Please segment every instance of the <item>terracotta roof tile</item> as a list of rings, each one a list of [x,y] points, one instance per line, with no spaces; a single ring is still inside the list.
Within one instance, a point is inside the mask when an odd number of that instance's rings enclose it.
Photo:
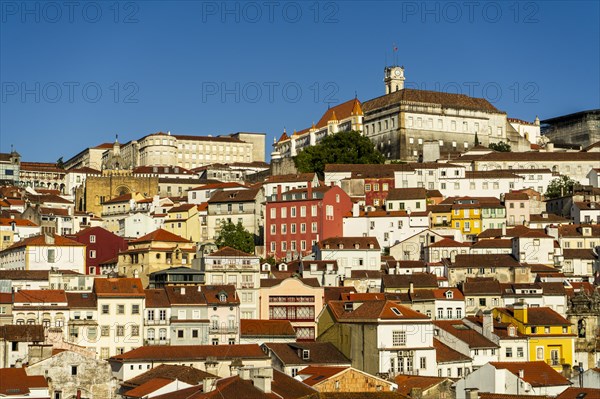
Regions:
[[[452,380],[445,377],[433,377],[429,376],[409,375],[405,375],[401,374],[394,377],[394,381],[398,386],[398,392],[399,392],[405,395],[410,395],[412,388],[419,388],[424,391],[436,386],[444,382],[452,383]]]
[[[154,231],[136,239],[130,242],[133,243],[142,243],[155,241],[168,242],[181,242],[190,243],[192,242],[182,237],[163,229],[158,229]]]
[[[137,348],[123,354],[114,356],[111,359],[118,361],[177,361],[205,359],[208,357],[215,357],[219,360],[235,357],[251,359],[266,359],[267,357],[260,347],[255,344],[243,344],[241,345],[187,345],[166,347],[154,346],[145,346]]]
[[[10,397],[14,396],[21,397],[30,397],[30,389],[39,388],[47,388],[48,384],[43,376],[28,376],[26,372],[25,368],[0,368],[0,395]]]
[[[435,275],[430,273],[411,273],[413,274],[393,275],[384,275],[382,278],[382,284],[385,289],[392,289],[396,288],[401,289],[408,289],[412,283],[414,288],[437,288],[438,286],[437,280]]]
[[[85,292],[67,292],[66,294],[68,305],[70,309],[97,309],[97,302],[96,295],[92,292],[89,293]]]
[[[600,389],[588,388],[569,387],[564,391],[557,396],[556,395],[556,399],[596,399],[600,398]]]
[[[353,250],[357,249],[366,250],[380,250],[380,246],[376,237],[364,237],[332,237],[322,240],[318,244],[320,249],[329,249],[344,250],[342,249]]]
[[[367,114],[378,109],[406,102],[409,103],[421,103],[438,104],[445,108],[468,109],[478,110],[495,113],[502,113],[489,102],[482,98],[477,98],[471,97],[461,94],[457,94],[424,90],[408,89],[402,89],[386,95],[367,101],[363,103],[363,111]]]
[[[427,199],[427,190],[424,188],[395,188],[388,191],[387,200],[406,200],[423,199]]]
[[[14,299],[15,304],[29,303],[33,304],[34,303],[62,303],[67,304],[67,297],[64,290],[20,290],[15,292]]]
[[[241,319],[240,322],[240,336],[244,338],[253,337],[282,337],[295,338],[296,334],[289,320],[263,320]]]
[[[307,385],[313,386],[326,380],[346,370],[350,369],[350,367],[319,366],[309,366],[299,371],[297,375],[303,377],[302,382]]]
[[[548,307],[528,307],[527,312],[527,325],[552,325],[571,326],[571,323],[565,318],[555,311]],[[514,312],[513,308],[496,308],[496,310],[509,316],[514,317]]]
[[[349,322],[366,320],[373,321],[381,320],[414,321],[420,321],[429,320],[429,317],[410,308],[388,300],[370,300],[365,302],[357,301],[330,301],[327,305],[331,310],[334,316],[337,320],[342,322],[349,321]]]
[[[127,391],[124,395],[129,398],[140,398],[147,397],[148,395],[173,382],[173,380],[159,377],[155,377],[130,390]]]
[[[232,248],[228,246],[225,246],[210,254],[209,256],[214,257],[255,257],[254,255]]]
[[[464,362],[469,362],[473,360],[469,357],[457,351],[446,345],[440,341],[436,337],[433,340],[433,346],[436,351],[436,361],[439,363]]]
[[[429,245],[430,248],[443,247],[469,247],[472,245],[468,243],[462,243],[449,238],[443,238],[443,239],[437,242],[433,243]]]
[[[501,286],[498,280],[491,277],[467,277],[465,282],[463,284],[462,290],[464,294],[468,296],[475,295],[501,295]]]
[[[325,365],[329,364],[336,365],[346,365],[350,366],[351,361],[338,350],[332,343],[326,342],[298,342],[294,343],[265,343],[264,345],[287,366],[292,365]],[[309,359],[304,359],[301,350],[309,350]]]
[[[457,254],[454,261],[447,266],[450,268],[479,267],[483,266],[490,267],[518,267],[522,265],[510,254]]]
[[[158,378],[173,380],[177,379],[178,380],[192,385],[196,385],[202,382],[203,378],[214,376],[214,375],[190,366],[161,364],[129,380],[124,382],[124,385],[131,387],[139,386],[153,379]]]
[[[490,362],[490,364],[497,369],[505,369],[518,377],[520,370],[523,370],[523,380],[535,387],[551,386],[570,385],[569,380],[564,377],[545,362],[541,361],[532,361],[528,362]]]
[[[141,279],[137,278],[103,278],[103,279],[94,279],[94,291],[98,297],[144,297],[145,295]]]
[[[25,342],[41,342],[45,341],[45,336],[44,327],[41,325],[4,325],[0,327],[0,336],[4,341]]]
[[[29,237],[22,240],[8,247],[5,251],[19,248],[28,247],[49,246],[47,245],[58,246],[67,246],[71,247],[80,246],[85,246],[85,244],[80,243],[71,239],[55,234],[53,236],[54,240],[54,244],[50,244],[45,235],[41,233],[40,235]]]
[[[212,195],[208,202],[209,204],[216,203],[239,202],[251,202],[255,201],[258,194],[261,188],[252,188],[250,189],[222,190],[215,191]]]
[[[439,334],[447,333],[466,343],[471,349],[484,348],[498,348],[498,345],[485,337],[480,333],[466,325],[462,320],[436,320],[432,322],[442,330]]]

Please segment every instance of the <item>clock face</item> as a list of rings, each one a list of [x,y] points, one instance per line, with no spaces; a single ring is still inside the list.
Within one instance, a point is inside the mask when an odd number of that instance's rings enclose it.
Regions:
[[[400,70],[396,70],[395,73],[395,75],[399,77],[400,75],[401,77],[401,71]]]

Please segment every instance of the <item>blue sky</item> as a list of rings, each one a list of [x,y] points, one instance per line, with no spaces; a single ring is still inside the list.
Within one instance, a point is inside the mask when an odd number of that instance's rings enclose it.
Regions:
[[[357,96],[364,101],[384,94],[383,69],[386,64],[404,64],[408,87],[455,92],[486,98],[510,116],[532,121],[537,114],[542,119],[600,106],[600,10],[598,2],[525,1],[521,2],[323,1],[281,2],[273,1],[244,2],[198,1],[167,2],[155,1],[109,2],[25,2],[0,0],[0,151],[8,152],[12,143],[26,161],[54,161],[62,156],[66,159],[87,147],[113,141],[116,133],[122,143],[156,131],[170,131],[174,134],[220,135],[240,131],[266,132],[268,148],[286,127],[289,132],[307,127],[327,109],[327,103],[339,103]]]

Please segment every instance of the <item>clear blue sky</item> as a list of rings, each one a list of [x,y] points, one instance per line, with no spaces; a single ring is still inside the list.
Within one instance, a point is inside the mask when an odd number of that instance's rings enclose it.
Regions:
[[[384,94],[383,71],[386,62],[404,65],[408,86],[462,93],[487,98],[512,117],[533,120],[537,114],[542,119],[600,106],[600,11],[598,2],[547,1],[511,2],[334,1],[330,2],[210,2],[190,1],[80,2],[75,7],[66,2],[0,1],[0,151],[8,152],[12,143],[26,161],[56,161],[61,155],[66,159],[87,147],[113,141],[116,133],[122,143],[156,131],[170,131],[174,134],[219,135],[243,130],[267,133],[267,154],[285,126],[289,132],[310,126],[327,109],[327,102],[337,103],[353,98],[356,93],[362,101]]]

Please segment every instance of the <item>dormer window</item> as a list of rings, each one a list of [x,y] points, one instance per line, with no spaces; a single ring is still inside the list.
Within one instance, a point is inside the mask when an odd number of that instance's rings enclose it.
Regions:
[[[512,325],[508,327],[508,335],[512,337],[516,336],[516,330],[515,326],[512,326]]]
[[[451,291],[447,291],[445,294],[446,298],[448,299],[452,299],[453,297],[453,292]]]
[[[350,302],[346,302],[348,303],[344,303],[344,310],[347,311],[352,311],[353,309],[353,304]]]
[[[305,360],[309,360],[310,356],[310,351],[307,349],[303,349],[302,352],[302,359]]]
[[[344,247],[343,243],[339,243],[338,247],[340,248],[338,249],[343,249]]]
[[[222,302],[226,302],[227,300],[227,294],[225,292],[221,292],[220,294],[219,292],[219,301]]]

